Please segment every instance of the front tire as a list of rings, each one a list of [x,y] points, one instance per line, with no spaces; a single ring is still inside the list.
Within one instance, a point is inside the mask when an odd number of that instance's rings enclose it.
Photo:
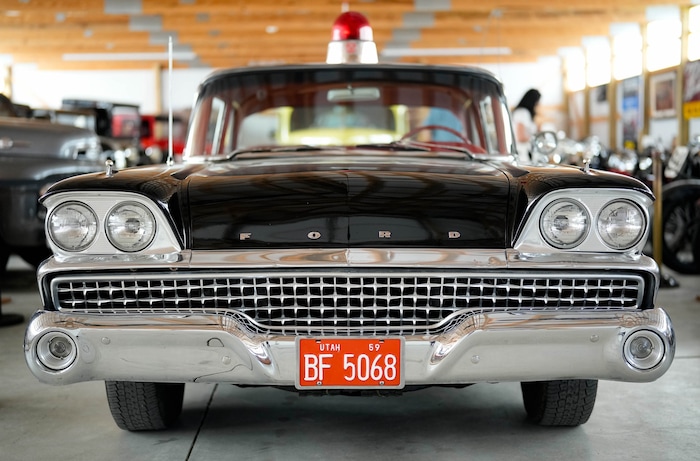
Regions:
[[[172,384],[168,383],[133,382],[123,381],[105,381],[108,403],[113,419],[119,428],[130,431],[162,430],[172,426],[181,414],[185,383]]]
[[[544,426],[577,426],[587,422],[593,410],[597,392],[598,380],[556,380],[556,381],[522,382],[521,387],[525,409],[529,419],[536,424]]]

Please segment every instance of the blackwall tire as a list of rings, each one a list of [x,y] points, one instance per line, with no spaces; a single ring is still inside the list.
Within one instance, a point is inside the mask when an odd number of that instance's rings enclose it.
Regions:
[[[522,382],[521,387],[525,409],[529,420],[539,425],[546,426],[577,426],[587,422],[593,410],[597,393],[598,380],[554,380],[556,381]]]
[[[177,420],[181,414],[185,383],[172,384],[168,383],[134,382],[120,381],[105,381],[106,390],[109,407],[113,418],[119,428],[130,431],[144,431],[161,430],[171,427]]]

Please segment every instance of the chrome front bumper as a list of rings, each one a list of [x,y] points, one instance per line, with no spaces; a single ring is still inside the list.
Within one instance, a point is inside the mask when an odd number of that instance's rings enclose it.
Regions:
[[[442,335],[405,337],[403,364],[405,385],[429,385],[505,381],[529,381],[582,378],[642,382],[654,381],[665,373],[674,358],[675,340],[670,319],[661,308],[641,311],[604,312],[532,312],[475,314]],[[215,382],[254,385],[294,386],[298,371],[296,337],[253,334],[232,317],[216,315],[98,315],[38,311],[31,320],[26,332],[24,346],[26,360],[31,371],[40,381],[51,384],[65,384],[93,380],[114,380],[160,382]],[[45,334],[66,334],[75,344],[75,356],[71,364],[60,370],[48,369],[39,359]],[[647,369],[634,368],[625,357],[625,350],[629,351],[629,339],[640,334],[653,336],[659,363]]]

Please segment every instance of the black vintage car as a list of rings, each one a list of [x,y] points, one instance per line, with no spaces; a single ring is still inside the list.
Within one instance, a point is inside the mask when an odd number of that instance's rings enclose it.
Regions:
[[[499,80],[483,70],[458,67],[371,63],[374,49],[362,17],[346,12],[335,26],[328,63],[222,70],[202,82],[192,115],[183,164],[142,167],[85,175],[54,185],[42,199],[48,214],[46,228],[54,255],[40,267],[38,277],[44,306],[31,320],[25,338],[26,363],[39,380],[53,385],[104,379],[111,413],[119,427],[133,431],[171,427],[180,413],[185,382],[211,382],[274,387],[310,394],[342,393],[351,395],[394,393],[431,386],[457,386],[500,381],[521,382],[526,414],[541,425],[579,425],[589,420],[600,379],[647,383],[663,376],[674,358],[675,338],[669,317],[655,302],[660,277],[656,263],[641,252],[649,230],[649,208],[654,199],[648,188],[630,177],[573,166],[518,165],[508,107]],[[443,120],[424,125],[431,112]]]

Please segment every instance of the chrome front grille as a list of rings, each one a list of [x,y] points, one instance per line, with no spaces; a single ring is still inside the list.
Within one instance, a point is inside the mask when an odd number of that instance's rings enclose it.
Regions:
[[[142,274],[118,274],[99,276],[84,274],[55,278],[50,285],[54,302],[60,311],[112,315],[164,315],[210,314],[236,317],[256,332],[291,335],[334,334],[428,334],[443,331],[453,325],[456,317],[492,312],[631,310],[640,307],[644,289],[644,279],[635,275],[556,274],[510,273],[481,273],[401,272],[386,274],[367,272],[302,273],[302,272],[236,274],[232,273]]]

